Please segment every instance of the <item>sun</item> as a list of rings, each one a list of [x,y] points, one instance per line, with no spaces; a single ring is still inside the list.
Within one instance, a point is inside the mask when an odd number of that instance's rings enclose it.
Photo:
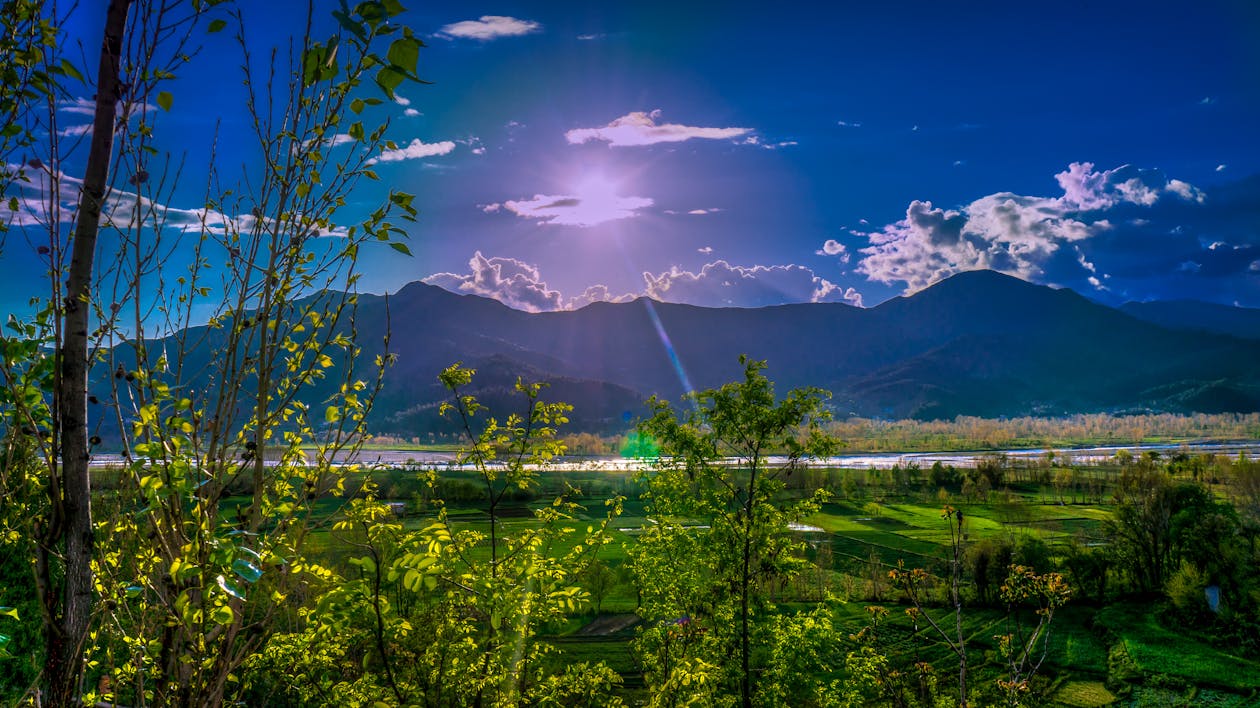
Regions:
[[[506,207],[518,213],[527,213],[545,223],[568,226],[589,227],[638,215],[640,211],[653,205],[653,200],[646,197],[624,195],[620,183],[609,178],[601,172],[590,172],[574,181],[559,195],[537,195],[531,200],[509,201]]]
[[[573,190],[573,196],[583,204],[593,209],[605,209],[614,207],[622,198],[619,193],[620,185],[602,173],[593,173],[584,176],[577,182]]]

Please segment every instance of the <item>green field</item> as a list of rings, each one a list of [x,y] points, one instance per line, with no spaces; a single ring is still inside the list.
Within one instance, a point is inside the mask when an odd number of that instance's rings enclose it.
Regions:
[[[1120,599],[1103,609],[1077,602],[1059,610],[1053,623],[1041,687],[1051,705],[1087,707],[1113,705],[1260,705],[1260,664],[1204,637],[1188,636],[1182,627],[1167,624],[1159,598]],[[907,600],[887,585],[887,571],[901,563],[940,575],[947,573],[951,539],[940,501],[928,494],[884,495],[883,502],[836,498],[804,521],[807,528],[795,532],[806,544],[806,558],[823,565],[811,582],[819,597],[823,589],[833,598],[841,645],[869,621],[864,607],[876,601],[892,610],[881,636],[881,651],[898,660],[928,660],[947,676],[955,662],[946,645],[923,629],[916,636],[902,611]],[[1071,541],[1098,546],[1111,511],[1106,504],[1060,504],[1041,487],[1014,485],[1000,501],[968,501],[955,494],[948,501],[964,513],[964,547],[991,539],[1037,539],[1055,555]],[[613,493],[625,496],[624,513],[610,524],[613,542],[601,549],[598,557],[616,572],[627,563],[627,552],[650,521],[633,473],[591,472],[542,473],[537,488],[500,509],[502,530],[511,534],[534,526],[533,511],[569,486],[588,491],[573,527],[581,530],[602,520],[606,501]],[[636,609],[636,593],[623,572],[601,602],[601,618],[590,612],[551,629],[543,639],[556,649],[553,660],[561,662],[605,661],[622,676],[626,698],[642,698],[643,682],[631,645],[637,630],[631,625],[604,633],[589,623],[631,617]],[[1006,615],[1000,608],[966,606],[963,621],[974,681],[990,685],[1002,671],[995,636],[1005,633]],[[403,525],[415,529],[432,522],[436,507],[423,496],[412,472],[377,472],[372,474],[379,489],[400,491],[395,501],[406,502]],[[482,501],[472,498],[447,502],[448,515],[457,529],[488,530],[489,520]],[[782,613],[809,608],[787,589],[773,597]],[[313,539],[339,567],[336,541],[323,529]],[[928,610],[940,621],[954,622],[948,608]],[[468,475],[453,473],[444,478],[449,486],[469,481]],[[556,545],[557,554],[569,550],[579,534]],[[324,512],[335,515],[335,501],[329,500]]]

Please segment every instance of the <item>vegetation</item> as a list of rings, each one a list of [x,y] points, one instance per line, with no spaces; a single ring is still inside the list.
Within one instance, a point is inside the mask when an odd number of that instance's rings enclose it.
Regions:
[[[395,0],[341,6],[333,36],[300,38],[292,56],[259,66],[246,49],[243,11],[218,2],[164,3],[112,0],[95,83],[99,100],[83,180],[64,219],[55,196],[44,218],[20,225],[47,264],[49,288],[29,320],[10,318],[0,344],[0,702],[21,705],[721,706],[1104,705],[1117,699],[1254,703],[1260,689],[1260,463],[1243,457],[1119,453],[1103,464],[1079,465],[1058,454],[1019,464],[995,454],[968,468],[831,469],[818,463],[847,441],[856,449],[985,448],[1030,444],[1256,436],[1256,416],[882,423],[828,420],[825,392],[808,388],[777,395],[760,362],[742,358],[743,379],[686,397],[679,408],[660,400],[628,439],[569,438],[586,452],[630,454],[651,461],[645,473],[553,469],[570,409],[535,383],[515,382],[521,413],[497,418],[468,392],[475,372],[456,364],[438,376],[450,397],[441,411],[461,432],[448,468],[363,469],[333,462],[361,445],[390,354],[361,362],[353,323],[358,249],[377,242],[407,252],[391,220],[414,218],[410,195],[394,192],[361,223],[342,228],[333,218],[358,179],[374,179],[368,156],[388,146],[385,123],[363,126],[370,107],[416,75],[421,40],[392,21],[402,10]],[[207,167],[207,206],[196,224],[172,230],[156,204],[172,187],[148,172],[157,159],[151,132],[175,97],[161,88],[193,55],[197,33],[236,29],[251,98],[247,110],[266,169],[225,190],[215,164]],[[41,141],[80,70],[65,58],[55,8],[29,0],[2,5],[0,110],[14,127],[0,131],[0,154],[39,148],[47,158],[3,163],[6,196],[35,182],[52,194],[72,185],[59,169],[75,146]],[[89,468],[104,432],[122,440],[122,462],[114,468]],[[334,161],[324,150],[342,131],[364,149]],[[97,263],[95,242],[105,232],[120,243],[115,261]],[[273,96],[253,78],[263,69],[290,82]]]
[[[966,416],[948,420],[880,420],[857,418],[828,421],[824,430],[839,443],[845,453],[971,452],[1022,449],[1051,449],[1058,455],[1071,453],[1072,448],[1098,446],[1125,446],[1147,444],[1180,444],[1213,441],[1231,442],[1253,440],[1260,436],[1260,414],[1137,414],[1131,415],[1085,414],[1053,418],[1022,417],[998,420]],[[566,434],[563,439],[571,455],[614,455],[627,446],[633,433],[619,436],[601,435],[586,432]],[[394,449],[429,448],[414,442],[403,442],[394,437],[382,445]]]

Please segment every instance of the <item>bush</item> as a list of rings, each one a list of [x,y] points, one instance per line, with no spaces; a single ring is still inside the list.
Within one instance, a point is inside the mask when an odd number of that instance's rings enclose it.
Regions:
[[[1208,612],[1205,591],[1208,583],[1206,575],[1194,565],[1183,561],[1178,569],[1169,579],[1165,587],[1165,593],[1179,614],[1188,619],[1199,619]]]

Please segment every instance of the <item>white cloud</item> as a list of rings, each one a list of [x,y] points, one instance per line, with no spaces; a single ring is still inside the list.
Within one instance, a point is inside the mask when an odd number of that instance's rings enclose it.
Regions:
[[[454,150],[456,145],[453,141],[443,141],[435,143],[425,143],[418,138],[413,140],[407,146],[391,150],[385,150],[377,157],[370,160],[369,164],[380,162],[393,162],[411,159],[417,159],[448,154]]]
[[[576,39],[583,41],[590,41],[602,39],[608,36],[604,33],[588,33],[586,34],[581,34],[577,35]]]
[[[566,300],[561,293],[548,287],[536,266],[513,258],[496,257],[486,258],[478,250],[469,261],[469,274],[458,274],[445,272],[433,274],[422,281],[454,292],[493,298],[513,308],[530,312],[552,311],[578,308],[598,301],[625,302],[634,299],[634,294],[613,295],[603,284],[589,286],[582,294]]]
[[[494,213],[499,211],[503,208],[501,203],[489,203],[491,204],[479,205],[478,206],[481,210],[486,213]]]
[[[1189,183],[1176,179],[1172,179],[1167,182],[1166,190],[1184,199],[1196,201],[1200,203],[1204,202],[1204,196],[1202,192]]]
[[[573,129],[565,133],[566,140],[571,144],[579,144],[594,140],[602,140],[615,147],[642,146],[670,142],[680,142],[692,139],[732,139],[751,132],[750,128],[731,127],[727,128],[699,127],[668,123],[658,123],[661,113],[660,109],[649,112],[633,112],[616,119],[602,127]]]
[[[837,121],[837,125],[843,127],[847,127],[858,128],[862,127],[862,122],[850,122],[842,120]],[[917,130],[917,126],[915,126],[914,130]]]
[[[272,220],[248,213],[233,215],[204,207],[188,209],[162,204],[135,192],[114,189],[110,191],[102,208],[100,222],[102,226],[125,231],[135,229],[160,229],[217,235],[228,233],[249,233],[260,223],[270,224]],[[49,215],[48,195],[54,178],[47,168],[25,170],[27,180],[17,183],[19,210],[7,217],[10,225],[25,226],[43,224]],[[57,170],[56,174],[61,200],[57,214],[62,222],[72,221],[75,217],[82,180]],[[345,236],[345,228],[336,226],[312,227],[309,236]],[[19,169],[19,165],[9,165],[10,170]],[[0,218],[6,218],[1,211]]]
[[[653,205],[653,200],[646,197],[623,197],[610,194],[594,195],[585,198],[569,195],[550,195],[536,194],[533,198],[524,200],[510,200],[503,202],[503,207],[521,217],[535,219],[544,224],[589,227],[611,221],[638,216],[641,210]]]
[[[608,287],[602,284],[589,286],[583,293],[566,301],[566,309],[574,310],[596,302],[605,302],[620,303],[632,301],[637,296],[631,292],[620,295],[615,295],[610,292]]]
[[[1227,169],[1227,164],[1221,163],[1223,164],[1218,164],[1215,169],[1216,172],[1221,172]]]
[[[78,97],[71,100],[60,102],[57,107],[59,112],[88,116],[95,116],[96,100],[88,98]],[[155,112],[159,109],[152,104],[131,102],[118,103],[118,109],[120,113],[130,116],[136,115],[142,110],[146,112]]]
[[[542,26],[538,22],[520,19],[508,16],[486,15],[476,20],[467,20],[445,25],[437,35],[447,39],[461,38],[487,41],[502,37],[526,35],[541,30]]]
[[[696,273],[675,268],[657,275],[644,272],[645,294],[657,300],[713,307],[731,306],[740,307],[752,307],[805,302],[846,302],[858,306],[862,305],[861,295],[853,288],[846,289],[815,275],[812,270],[800,265],[753,266],[749,267],[733,266],[722,259],[705,265]]]
[[[646,292],[616,294],[603,284],[590,285],[578,296],[568,297],[549,287],[536,266],[513,258],[486,257],[478,250],[469,261],[467,273],[435,273],[423,281],[454,292],[493,298],[511,307],[530,312],[578,309],[594,302],[627,302],[643,294],[665,302],[679,302],[704,306],[734,306],[747,307],[804,302],[846,302],[858,306],[862,304],[861,295],[852,288],[845,289],[816,276],[807,268],[795,265],[738,267],[719,260],[704,266],[700,273],[690,273],[676,268],[658,275],[644,273]]]
[[[498,257],[486,258],[478,250],[469,261],[470,274],[436,273],[422,280],[454,292],[494,298],[513,308],[534,312],[561,309],[561,296],[559,292],[548,288],[536,267],[516,259]]]
[[[58,110],[62,112],[81,115],[93,116],[95,113],[95,101],[91,99],[78,97],[72,100],[61,102],[58,106]]]
[[[845,245],[834,239],[827,239],[820,250],[815,251],[816,255],[839,256],[841,263],[848,263],[850,259],[850,254]]]
[[[696,252],[706,255],[712,254],[714,249],[709,246],[703,246],[705,247],[698,248]]]
[[[80,125],[70,126],[64,129],[57,131],[58,136],[65,137],[77,137],[92,133],[93,125],[90,123]]]
[[[795,146],[799,144],[797,141],[789,140],[774,142],[766,142],[759,136],[755,135],[751,135],[738,142],[740,144],[757,146],[769,150],[773,150],[785,147]]]
[[[982,197],[956,210],[935,208],[930,202],[915,200],[908,207],[905,218],[867,235],[872,245],[863,249],[858,271],[872,280],[888,284],[902,282],[910,293],[961,271],[992,269],[1034,280],[1044,274],[1043,268],[1064,245],[1078,243],[1114,228],[1112,222],[1098,213],[1124,205],[1150,207],[1166,194],[1201,203],[1204,195],[1194,186],[1179,180],[1168,180],[1158,170],[1143,170],[1127,165],[1111,170],[1095,171],[1093,163],[1074,163],[1055,177],[1064,194],[1058,197],[1034,197],[1004,192]],[[1091,275],[1096,270],[1077,248],[1078,264]]]
[[[417,117],[423,114],[414,108],[406,108],[404,111],[404,117]]]

